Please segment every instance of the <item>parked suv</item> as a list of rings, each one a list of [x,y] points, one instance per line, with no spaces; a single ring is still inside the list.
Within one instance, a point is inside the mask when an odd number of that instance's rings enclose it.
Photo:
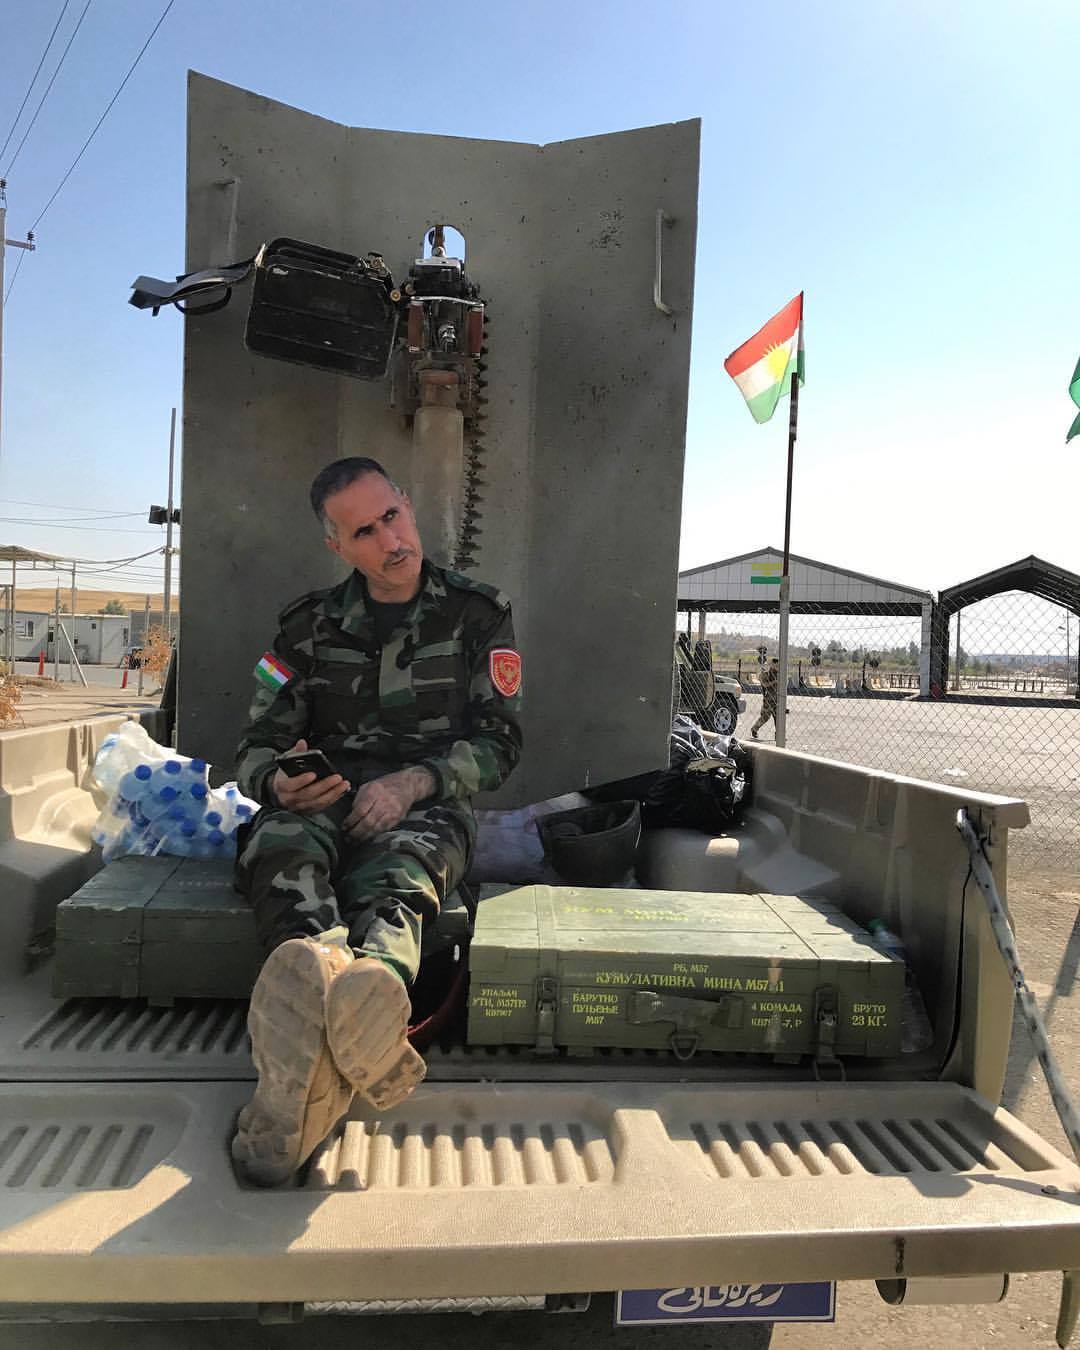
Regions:
[[[739,682],[732,677],[715,674],[711,645],[706,639],[692,644],[687,635],[681,634],[676,638],[674,652],[673,711],[688,714],[706,728],[726,735],[734,732],[739,714],[745,710],[746,704]]]

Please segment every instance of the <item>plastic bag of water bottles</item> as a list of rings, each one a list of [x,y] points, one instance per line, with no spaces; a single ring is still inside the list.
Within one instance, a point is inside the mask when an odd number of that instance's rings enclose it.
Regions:
[[[241,794],[234,781],[217,788],[209,787],[207,761],[182,755],[154,742],[140,723],[131,720],[105,738],[91,771],[92,780],[107,794],[107,800],[90,836],[101,847],[105,863],[125,855],[173,855],[212,858],[235,857],[237,829],[257,812],[259,804]]]

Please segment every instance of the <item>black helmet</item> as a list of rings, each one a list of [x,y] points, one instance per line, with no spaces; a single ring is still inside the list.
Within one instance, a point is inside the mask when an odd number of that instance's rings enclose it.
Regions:
[[[574,885],[603,886],[622,880],[632,868],[641,831],[640,808],[638,800],[626,800],[572,809],[539,818],[537,828],[549,862],[562,879]]]

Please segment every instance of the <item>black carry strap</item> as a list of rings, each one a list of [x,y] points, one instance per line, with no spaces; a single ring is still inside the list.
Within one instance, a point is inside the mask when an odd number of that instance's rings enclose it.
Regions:
[[[146,276],[139,276],[132,285],[132,293],[128,302],[139,309],[151,309],[155,316],[164,305],[173,304],[184,314],[206,314],[222,309],[229,303],[233,287],[247,279],[253,268],[258,254],[246,260],[219,267],[205,269],[180,276],[173,282]],[[198,296],[223,289],[224,295],[201,305],[184,304]]]

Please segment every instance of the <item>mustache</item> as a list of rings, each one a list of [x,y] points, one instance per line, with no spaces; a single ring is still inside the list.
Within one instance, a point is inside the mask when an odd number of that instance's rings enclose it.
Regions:
[[[389,555],[384,560],[384,566],[388,566],[409,557],[413,556],[413,550],[407,548],[400,549]]]

